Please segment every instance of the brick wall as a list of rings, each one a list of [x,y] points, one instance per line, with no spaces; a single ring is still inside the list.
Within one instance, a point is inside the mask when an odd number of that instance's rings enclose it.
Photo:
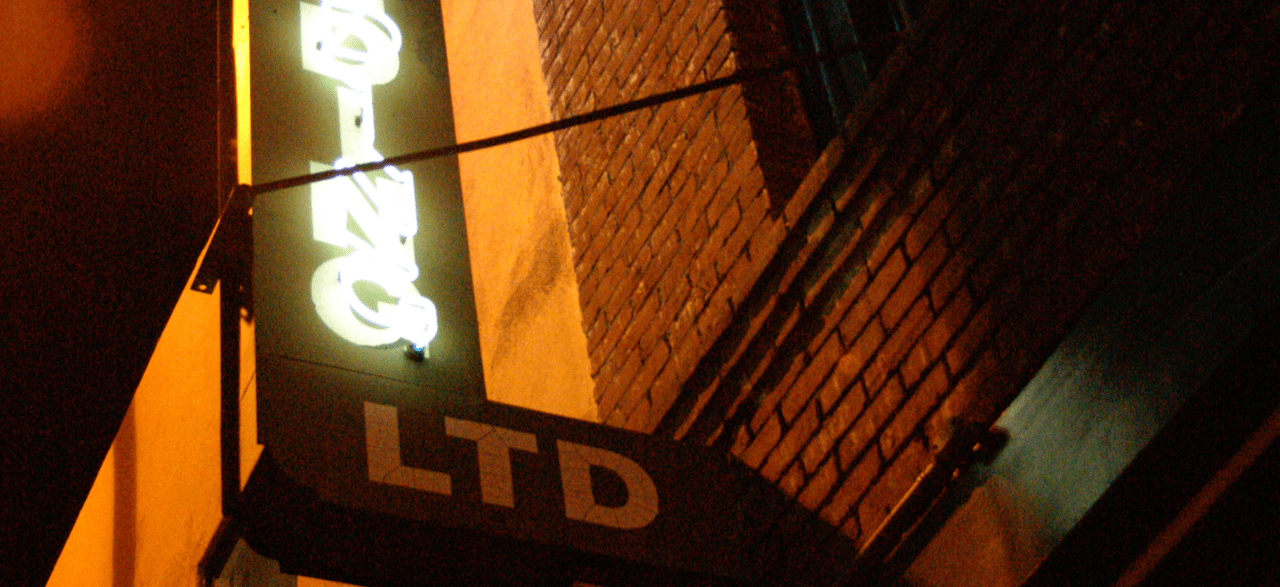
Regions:
[[[930,462],[958,418],[990,424],[1047,356],[1112,271],[1131,253],[1207,146],[1230,124],[1262,68],[1274,66],[1273,22],[1245,2],[1218,6],[1116,2],[1077,3],[1056,11],[1026,2],[955,2],[939,4],[936,22],[900,54],[829,156],[841,159],[834,174],[818,165],[806,187],[820,193],[771,268],[757,314],[758,333],[728,346],[723,354],[742,358],[714,373],[713,383],[695,391],[708,400],[682,423],[691,438],[724,446],[852,538],[866,540]]]
[[[1275,71],[1275,2],[937,0],[905,46],[896,51],[842,135],[830,144],[783,207],[770,208],[739,92],[727,91],[561,134],[557,137],[601,414],[607,421],[704,443],[736,455],[846,535],[865,543],[947,439],[956,418],[990,424],[1072,325],[1095,292],[1136,247],[1212,142],[1231,124],[1261,75]],[[729,72],[735,67],[718,3],[540,1],[535,2],[553,105],[559,117]]]
[[[771,209],[741,89],[735,87],[559,133],[556,138],[587,337],[601,418],[608,424],[650,430],[676,396],[680,386],[730,320],[731,313],[770,258],[785,232]],[[737,69],[720,0],[619,1],[535,0],[534,9],[543,48],[544,67],[554,116],[560,118],[730,74]]]

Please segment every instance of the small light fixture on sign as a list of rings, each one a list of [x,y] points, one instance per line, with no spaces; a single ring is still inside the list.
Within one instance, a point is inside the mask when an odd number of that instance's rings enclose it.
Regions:
[[[417,362],[422,362],[429,356],[427,346],[410,343],[405,346],[405,355],[411,360]]]

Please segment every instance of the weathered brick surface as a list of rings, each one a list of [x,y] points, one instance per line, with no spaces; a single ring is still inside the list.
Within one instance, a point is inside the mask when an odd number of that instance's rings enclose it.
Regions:
[[[557,134],[556,138],[586,331],[602,417],[609,424],[651,430],[679,392],[679,386],[714,342],[786,233],[770,203],[742,88],[734,87]],[[554,117],[560,118],[732,73],[738,68],[722,0],[627,1],[539,0],[534,5]]]
[[[790,487],[799,470],[808,480],[794,491],[806,505],[851,536],[865,541],[945,442],[952,418],[991,422],[1061,337],[1092,295],[1154,222],[1191,160],[1225,127],[1220,109],[1239,104],[1245,93],[1211,68],[1217,54],[1236,55],[1237,76],[1248,80],[1250,63],[1238,47],[1256,42],[1228,36],[1243,26],[1238,5],[1218,8],[1187,2],[1170,9],[1132,2],[1094,2],[1049,11],[999,2],[944,2],[952,12],[922,40],[906,66],[908,74],[884,92],[884,102],[863,105],[869,113],[842,140],[843,157],[851,159],[842,177],[814,202],[829,198],[835,215],[800,224],[794,258],[773,264],[789,276],[778,281],[771,296],[797,300],[788,306],[775,301],[768,338],[740,343],[769,349],[751,357],[768,364],[725,368],[710,401],[690,418],[707,423],[728,418],[733,450],[764,471],[787,472]],[[689,425],[694,436],[727,447],[710,426]],[[852,426],[842,390],[854,389],[858,414]],[[717,404],[715,395],[745,394],[761,399]],[[804,449],[794,449],[796,433],[811,437]],[[816,428],[808,418],[794,422],[793,414],[821,416]],[[1176,140],[1167,125],[1177,124],[1186,132]],[[815,167],[814,172],[840,178],[839,171]]]
[[[1208,147],[1232,123],[1263,69],[1276,63],[1274,2],[937,0],[906,46],[898,48],[838,138],[817,158],[793,194],[769,194],[778,182],[760,169],[768,148],[751,127],[759,107],[735,89],[561,133],[557,138],[587,331],[602,415],[611,423],[668,434],[732,452],[807,508],[854,539],[866,542],[948,438],[955,418],[990,424],[1068,330],[1093,295],[1136,247]],[[552,104],[559,116],[731,72],[763,58],[728,39],[735,0],[652,2],[535,1]]]

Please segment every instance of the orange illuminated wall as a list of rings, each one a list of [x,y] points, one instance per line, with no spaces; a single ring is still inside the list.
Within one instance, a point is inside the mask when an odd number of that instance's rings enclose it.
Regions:
[[[208,295],[187,289],[182,295],[158,343],[125,418],[49,580],[49,586],[199,585],[195,567],[221,518],[219,479],[219,375],[218,292]]]
[[[199,585],[196,567],[220,520],[218,290],[210,295],[185,289],[152,357],[126,417],[50,579],[49,586]],[[588,420],[597,419],[593,392],[553,143],[549,136],[459,157],[487,390],[492,400]],[[530,0],[448,0],[442,1],[458,140],[469,140],[544,122],[550,119]],[[234,44],[237,73],[239,179],[250,183],[247,0],[235,0]],[[252,324],[244,324],[249,335],[242,347],[242,479],[246,477],[257,457],[251,338]],[[299,585],[333,584],[315,579],[299,578]]]

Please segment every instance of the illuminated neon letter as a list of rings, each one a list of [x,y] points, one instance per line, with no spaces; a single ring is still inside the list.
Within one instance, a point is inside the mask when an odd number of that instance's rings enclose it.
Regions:
[[[417,230],[414,178],[411,173],[386,164],[376,178],[362,172],[311,185],[313,239],[347,250],[348,254],[321,264],[312,276],[311,297],[322,322],[344,339],[361,346],[384,346],[404,339],[424,350],[439,330],[435,303],[421,295],[413,283],[419,275],[412,242]],[[341,156],[331,166],[311,161],[312,173],[385,159],[374,146],[376,132],[371,87],[389,82],[397,76],[402,36],[396,24],[385,14],[381,0],[324,0],[319,6],[300,2],[302,60],[304,69],[336,79]],[[361,282],[377,288],[356,288]]]

